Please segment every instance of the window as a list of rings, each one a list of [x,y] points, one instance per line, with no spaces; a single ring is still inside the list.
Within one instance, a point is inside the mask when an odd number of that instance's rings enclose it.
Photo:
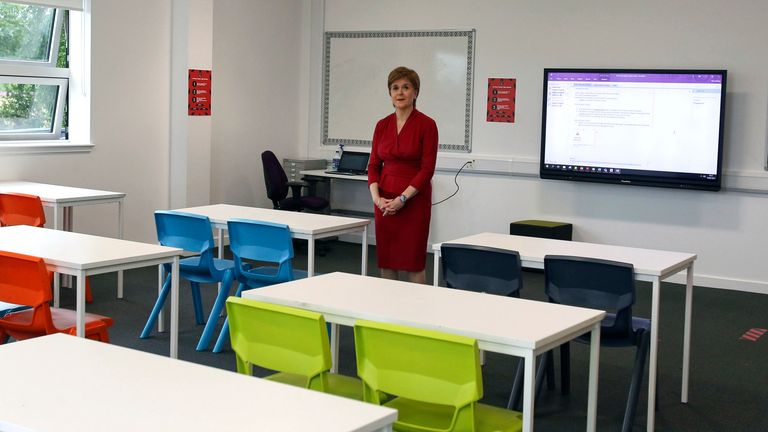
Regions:
[[[84,68],[82,15],[77,9],[82,9],[82,2],[70,0],[57,0],[37,1],[17,0],[18,2],[0,1],[0,148],[15,143],[50,141],[65,144],[70,137],[70,122],[75,129],[82,130],[88,121],[79,117],[87,115],[87,111],[79,108],[88,105],[82,102],[84,95]],[[80,90],[79,94],[72,95],[73,90]]]

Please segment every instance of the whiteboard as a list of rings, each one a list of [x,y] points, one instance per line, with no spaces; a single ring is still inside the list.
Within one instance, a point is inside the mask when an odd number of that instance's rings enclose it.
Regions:
[[[377,121],[392,113],[393,109],[387,86],[387,78],[390,71],[399,66],[405,66],[419,73],[421,83],[416,105],[417,109],[436,120],[439,133],[439,150],[471,152],[473,67],[475,30],[463,31],[391,31],[325,32],[323,88],[323,111],[322,132],[324,145],[335,146],[339,144],[370,147],[374,128]]]

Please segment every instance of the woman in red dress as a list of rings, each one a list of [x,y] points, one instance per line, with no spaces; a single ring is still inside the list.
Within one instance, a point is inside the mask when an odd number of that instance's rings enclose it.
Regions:
[[[415,108],[420,86],[419,76],[414,70],[399,66],[388,75],[388,87],[395,112],[379,121],[375,127],[368,169],[368,181],[374,206],[378,264],[383,278],[398,279],[398,272],[405,272],[408,280],[425,284],[426,251],[431,215],[431,179],[435,170],[438,142],[438,133],[435,121]]]

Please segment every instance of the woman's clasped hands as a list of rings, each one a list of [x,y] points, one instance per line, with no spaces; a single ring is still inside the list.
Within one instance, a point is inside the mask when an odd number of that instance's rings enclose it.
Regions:
[[[380,211],[382,211],[383,216],[387,216],[396,214],[396,213],[403,205],[399,199],[389,199],[381,197],[377,205]]]

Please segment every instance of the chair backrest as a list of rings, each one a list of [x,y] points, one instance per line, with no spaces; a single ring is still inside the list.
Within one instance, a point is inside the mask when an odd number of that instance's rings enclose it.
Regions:
[[[403,326],[365,321],[357,321],[354,330],[358,374],[364,383],[364,396],[366,401],[380,404],[379,391],[421,402],[452,406],[458,410],[480,399],[483,391],[477,341],[470,338]]]
[[[300,375],[307,377],[307,388],[323,390],[325,386],[325,372],[329,371],[331,366],[331,357],[326,324],[321,314],[304,310],[236,297],[229,297],[226,304],[230,329],[231,344],[237,358],[238,372],[251,375],[250,364],[277,371]]]
[[[268,198],[272,200],[275,208],[279,207],[279,202],[287,197],[288,193],[288,180],[285,172],[278,159],[272,151],[266,150],[261,155],[265,182]]]
[[[545,292],[553,302],[563,304],[604,310],[616,313],[616,319],[612,326],[613,330],[607,329],[611,333],[628,333],[632,331],[632,315],[631,308],[635,301],[634,270],[632,264],[621,262],[582,257],[549,255],[544,257],[545,287]]]
[[[230,246],[235,264],[235,277],[240,278],[247,269],[243,260],[251,260],[278,264],[277,273],[270,279],[269,283],[276,283],[288,281],[293,279],[293,269],[292,262],[294,255],[293,245],[289,225],[259,221],[240,219],[234,219],[227,222],[230,242]]]
[[[0,301],[34,307],[49,302],[52,298],[50,287],[50,276],[45,263],[42,258],[8,252],[0,251]]]
[[[174,211],[164,211],[160,210],[155,212],[155,218],[158,241],[164,246],[180,248],[186,251],[200,254],[199,267],[201,271],[213,270],[213,249],[215,245],[209,218],[205,216]]]
[[[519,297],[519,292],[522,286],[522,274],[519,253],[514,251],[482,246],[451,243],[442,243],[441,248],[441,265],[443,278],[448,287],[477,292],[483,292],[500,295]]]
[[[42,258],[8,252],[0,251],[0,301],[34,308],[32,320],[23,324],[15,323],[14,328],[20,328],[39,329],[41,334],[47,334],[55,332],[49,304],[52,299],[50,285],[51,279],[45,263]]]
[[[42,203],[39,197],[33,195],[14,193],[0,193],[0,226],[27,225],[41,227],[45,226],[45,214]]]

